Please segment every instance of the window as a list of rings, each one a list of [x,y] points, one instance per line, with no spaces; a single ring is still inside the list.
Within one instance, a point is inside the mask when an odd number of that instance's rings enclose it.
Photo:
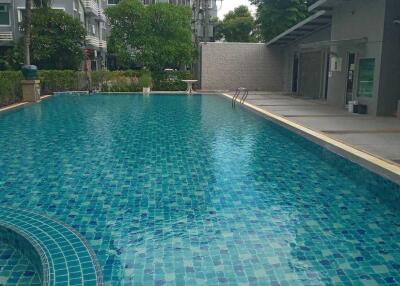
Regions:
[[[20,23],[24,20],[25,14],[25,8],[23,7],[19,7],[17,8],[18,14],[18,22]],[[65,12],[65,8],[63,7],[51,7],[51,9],[63,11]],[[35,8],[34,6],[33,8]]]
[[[119,0],[108,0],[108,5],[114,5],[119,3],[121,1]]]
[[[366,58],[364,59],[360,59],[359,64],[358,88],[358,96],[371,97],[373,96],[374,70],[375,70],[375,59],[373,58]]]
[[[10,20],[9,5],[5,4],[0,4],[0,25],[10,25]]]

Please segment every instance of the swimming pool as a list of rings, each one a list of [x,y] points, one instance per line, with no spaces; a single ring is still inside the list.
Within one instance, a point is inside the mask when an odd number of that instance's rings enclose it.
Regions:
[[[62,94],[37,104],[0,114],[0,203],[9,207],[27,209],[63,221],[83,235],[96,253],[106,285],[355,285],[400,284],[400,237],[399,186],[385,180],[244,108],[232,109],[229,100],[217,95],[180,96],[176,95],[103,95],[85,96]]]

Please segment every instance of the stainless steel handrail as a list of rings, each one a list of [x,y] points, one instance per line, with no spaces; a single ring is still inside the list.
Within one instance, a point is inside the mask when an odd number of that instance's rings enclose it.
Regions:
[[[246,89],[245,88],[244,93],[240,101],[241,104],[243,104],[247,98],[249,93],[250,92]]]
[[[232,98],[232,108],[235,108],[236,104],[236,102],[239,99],[239,104],[240,103],[243,104],[245,100],[246,100],[249,93],[248,89],[243,87],[238,87],[240,88],[237,88]],[[242,97],[240,99],[239,98],[243,91]]]

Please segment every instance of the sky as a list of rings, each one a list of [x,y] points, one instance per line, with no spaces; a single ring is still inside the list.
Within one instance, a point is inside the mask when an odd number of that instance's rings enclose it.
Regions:
[[[217,0],[217,5],[219,9],[218,12],[218,17],[223,20],[223,16],[231,10],[232,10],[238,6],[243,5],[248,5],[254,14],[255,8],[255,7],[250,5],[250,2],[247,0],[222,0],[222,2]]]

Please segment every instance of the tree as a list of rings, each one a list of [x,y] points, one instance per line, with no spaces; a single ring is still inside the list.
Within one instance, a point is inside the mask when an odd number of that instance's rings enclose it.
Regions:
[[[256,21],[259,26],[260,32],[264,39],[264,40],[268,41],[299,22],[308,16],[307,6],[316,0],[309,1],[305,0],[250,0],[252,4],[257,5],[257,17]]]
[[[191,34],[191,12],[189,8],[183,6],[166,4],[162,3],[146,6],[137,0],[122,0],[120,3],[107,9],[106,12],[111,28],[111,34],[109,38],[108,45],[109,52],[113,53],[116,56],[118,64],[123,67],[138,66],[136,65],[144,66],[154,71],[158,71],[168,67],[180,67],[181,65],[190,64],[193,58],[193,48]]]
[[[29,56],[29,60],[40,68],[45,69],[78,69],[82,61],[83,56],[82,47],[84,43],[86,32],[80,21],[67,14],[63,11],[49,8],[40,8],[32,10],[31,24],[28,35],[26,32],[26,23],[24,23],[24,37],[22,40],[24,44],[25,63],[27,63],[28,58],[26,55],[26,44],[27,36],[29,39],[29,50],[33,53]],[[21,43],[16,46],[17,52],[17,57],[22,54]]]
[[[24,54],[25,64],[29,65],[31,60],[30,53],[31,32],[32,10],[32,0],[26,0],[25,3],[25,14],[24,21],[25,25],[24,29],[25,33],[24,48]],[[33,4],[37,7],[42,7],[42,8],[51,6],[50,5],[52,0],[33,0]]]
[[[219,39],[223,38],[226,42],[255,42],[256,38],[254,34],[255,26],[255,22],[247,6],[242,5],[238,7],[226,14],[223,20],[218,22],[216,26],[216,38]]]

